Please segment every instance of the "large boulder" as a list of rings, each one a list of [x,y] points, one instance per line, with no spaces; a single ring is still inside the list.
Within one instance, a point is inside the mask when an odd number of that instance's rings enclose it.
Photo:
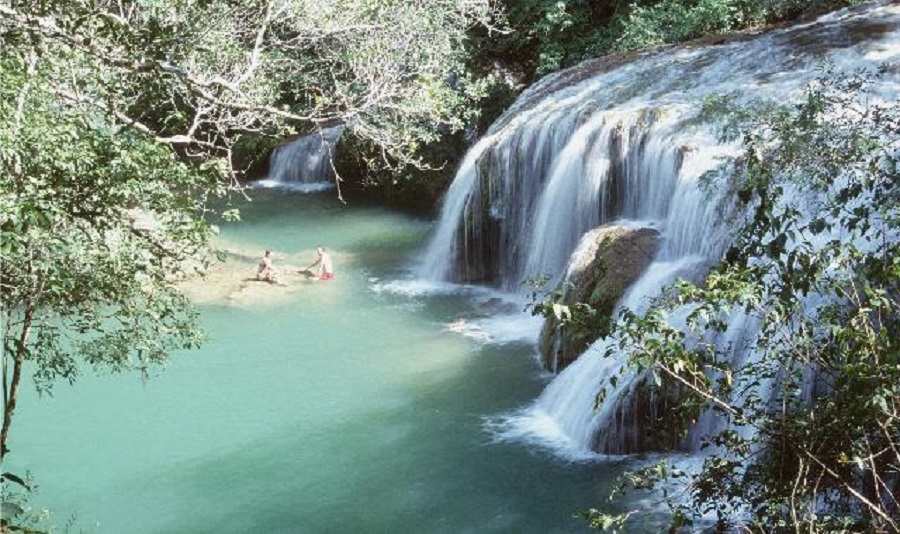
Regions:
[[[659,232],[651,228],[642,228],[617,225],[606,225],[595,228],[584,235],[570,258],[564,278],[556,292],[561,295],[558,303],[571,308],[578,303],[588,304],[594,313],[590,316],[574,311],[577,316],[577,324],[565,325],[552,314],[547,318],[540,336],[540,349],[544,365],[551,371],[558,372],[577,358],[593,341],[608,334],[612,321],[612,316],[616,303],[643,272],[655,256],[659,243]]]

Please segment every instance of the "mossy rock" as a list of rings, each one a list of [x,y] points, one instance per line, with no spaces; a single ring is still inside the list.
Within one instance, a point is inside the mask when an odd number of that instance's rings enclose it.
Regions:
[[[651,262],[659,247],[659,232],[651,228],[637,228],[618,225],[604,225],[590,231],[584,235],[570,258],[563,281],[558,289],[562,295],[560,303],[570,307],[578,303],[586,303],[594,312],[587,323],[576,329],[561,325],[555,317],[548,317],[542,329],[539,346],[544,364],[551,371],[558,372],[575,360],[593,341],[608,334],[613,319],[612,315],[616,304],[626,291],[640,276]]]

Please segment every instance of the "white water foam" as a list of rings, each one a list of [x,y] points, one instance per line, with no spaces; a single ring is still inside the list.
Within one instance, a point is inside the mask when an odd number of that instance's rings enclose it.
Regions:
[[[564,460],[577,463],[609,460],[610,457],[579,446],[565,430],[560,427],[556,419],[550,414],[535,406],[509,414],[490,418],[484,420],[484,429],[498,442],[505,442],[512,441],[523,442],[550,451]]]
[[[331,182],[299,183],[285,182],[268,178],[253,182],[250,188],[271,189],[279,189],[303,193],[316,193],[330,190],[335,188],[335,184]]]
[[[446,330],[486,343],[492,344],[523,343],[536,344],[544,319],[524,313],[520,314],[500,315],[480,319],[460,318],[446,325]]]

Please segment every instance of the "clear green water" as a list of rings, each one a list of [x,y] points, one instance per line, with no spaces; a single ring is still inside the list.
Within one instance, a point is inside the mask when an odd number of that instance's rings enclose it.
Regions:
[[[499,441],[485,428],[485,420],[518,409],[535,399],[546,383],[529,343],[483,344],[447,330],[448,322],[477,315],[478,302],[470,295],[401,295],[372,289],[375,281],[401,278],[426,239],[431,223],[377,209],[340,205],[330,193],[314,196],[262,191],[243,209],[244,223],[223,228],[224,241],[254,250],[270,247],[294,264],[312,260],[308,251],[321,242],[336,252],[338,280],[330,283],[307,284],[276,304],[247,307],[220,305],[202,307],[202,317],[210,339],[200,350],[175,355],[165,371],[144,383],[136,375],[85,376],[73,387],[58,385],[53,398],[38,398],[31,387],[25,389],[11,437],[10,470],[30,470],[41,488],[33,504],[53,508],[53,523],[62,528],[72,517],[78,531],[113,533],[192,532],[574,532],[588,529],[573,513],[606,502],[609,486],[622,467],[606,462],[570,463],[521,442]]]

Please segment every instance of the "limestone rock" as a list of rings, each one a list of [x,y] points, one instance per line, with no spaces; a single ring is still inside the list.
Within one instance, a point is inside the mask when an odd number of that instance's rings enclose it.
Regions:
[[[560,304],[570,306],[580,301],[589,305],[597,312],[588,323],[576,329],[560,325],[556,318],[550,317],[546,320],[540,336],[540,349],[544,366],[557,373],[577,358],[591,342],[608,333],[616,303],[643,272],[655,256],[659,243],[659,232],[651,228],[638,228],[619,225],[604,225],[591,230],[582,237],[568,264],[565,276],[559,288],[562,294]]]

